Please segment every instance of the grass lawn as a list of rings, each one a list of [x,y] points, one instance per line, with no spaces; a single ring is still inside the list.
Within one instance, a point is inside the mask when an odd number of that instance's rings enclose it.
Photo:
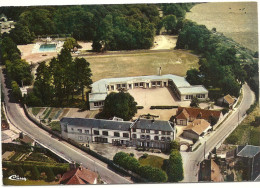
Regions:
[[[35,116],[39,113],[42,108],[38,107],[33,107],[32,110],[33,115]]]
[[[166,159],[156,156],[152,155],[148,155],[148,157],[146,158],[141,158],[140,156],[139,161],[141,166],[145,166],[146,165],[154,167],[161,169],[163,165],[163,161]]]
[[[181,76],[186,75],[186,71],[192,68],[198,68],[198,57],[185,51],[179,50],[173,50],[171,51],[163,51],[159,52],[145,51],[136,51],[132,53],[107,55],[91,56],[83,57],[90,63],[90,67],[93,73],[92,80],[95,81],[105,78],[121,77],[132,76],[153,75],[157,75],[159,67],[162,67],[162,74],[175,74]]]
[[[260,115],[260,109],[258,105],[253,111],[253,112],[248,115],[244,120],[229,136],[225,141],[224,143],[229,144],[244,145],[248,143],[248,144],[253,145],[260,146],[260,126],[257,127],[251,126],[251,124],[255,119],[255,117],[259,117]]]
[[[43,180],[28,180],[28,179],[25,181],[21,181],[11,180],[7,178],[4,178],[3,180],[3,184],[6,185],[14,185],[18,186],[27,185],[55,185],[59,184],[58,180],[56,183],[55,181],[51,182],[47,182]]]
[[[56,131],[61,132],[60,122],[58,121],[52,121],[49,125],[53,131]]]

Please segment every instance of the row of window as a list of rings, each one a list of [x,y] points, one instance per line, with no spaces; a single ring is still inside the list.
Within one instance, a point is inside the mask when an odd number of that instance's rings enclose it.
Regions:
[[[152,84],[152,86],[161,86],[162,82],[163,81],[155,81],[151,82]],[[144,82],[140,82],[138,83],[134,83],[134,87],[144,87],[145,82],[144,84]],[[125,83],[123,84],[116,84],[116,89],[122,88],[126,88],[126,84]],[[110,89],[113,90],[115,90],[114,85],[110,85]],[[129,84],[129,88],[132,88],[132,84]],[[148,84],[150,83],[147,83],[147,87],[149,86]],[[109,86],[107,88],[109,91]],[[166,83],[165,81],[165,85],[166,87]]]
[[[150,135],[141,135],[140,138],[143,139],[150,140],[151,139]],[[167,137],[161,137],[162,142],[163,141],[168,140],[166,141],[171,141],[171,138],[169,137],[165,138]],[[154,140],[159,140],[159,136],[154,136]],[[136,134],[132,134],[132,138],[137,138],[137,135]]]
[[[197,94],[196,97],[199,98],[205,98],[206,95],[204,94]],[[193,99],[193,95],[187,95],[186,94],[185,99]]]
[[[153,131],[149,130],[145,129],[147,130],[143,129],[141,129],[141,133],[146,133],[144,132],[149,133],[159,134],[159,131],[157,130],[151,130]],[[169,131],[161,131],[161,134],[164,135],[171,135],[171,132]],[[133,127],[132,132],[136,132],[136,129],[134,128]]]
[[[94,102],[94,107],[103,106],[104,106],[104,101],[99,101],[101,102]]]

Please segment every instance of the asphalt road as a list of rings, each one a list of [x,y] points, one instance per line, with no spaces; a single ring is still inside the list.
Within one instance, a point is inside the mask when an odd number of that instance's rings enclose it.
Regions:
[[[254,101],[255,99],[254,93],[251,90],[247,84],[243,84],[243,98],[238,109],[235,110],[230,117],[223,122],[222,125],[210,134],[210,137],[202,143],[202,144],[196,151],[192,152],[181,152],[183,159],[184,174],[184,178],[183,182],[198,182],[198,178],[199,162],[201,162],[204,158],[204,148],[206,156],[211,152],[213,148],[222,143],[225,139],[241,121],[245,116],[246,112],[246,111]]]
[[[41,129],[27,118],[22,108],[19,104],[14,102],[10,93],[10,89],[7,88],[7,84],[3,73],[1,68],[0,75],[1,73],[1,84],[2,84],[5,97],[6,112],[9,120],[12,124],[24,132],[28,134],[36,140],[49,148],[70,161],[74,161],[78,163],[82,163],[83,166],[91,170],[96,172],[100,175],[102,180],[109,184],[128,184],[133,182],[123,177],[107,168],[107,165],[95,158],[85,153],[73,146],[63,141],[60,141],[56,138],[52,137],[52,135],[45,131]]]

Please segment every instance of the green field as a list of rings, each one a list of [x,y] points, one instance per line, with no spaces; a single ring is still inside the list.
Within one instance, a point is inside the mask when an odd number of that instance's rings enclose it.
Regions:
[[[253,112],[248,115],[244,120],[229,136],[225,141],[224,143],[227,144],[246,145],[246,144],[260,146],[260,126],[256,127],[251,125],[255,120],[255,117],[260,117],[260,110],[259,106],[255,108]]]
[[[152,155],[148,155],[148,156],[149,157],[145,158],[140,157],[139,160],[141,166],[147,166],[145,165],[155,167],[161,169],[163,165],[163,161],[166,160],[162,158],[157,156]]]
[[[124,53],[112,53],[111,55],[85,56],[83,57],[90,63],[90,67],[93,73],[92,80],[95,81],[105,78],[121,77],[134,76],[153,75],[157,75],[159,67],[163,68],[162,69],[162,74],[173,74],[177,75],[182,76],[186,75],[186,71],[192,68],[198,68],[198,57],[186,51],[178,50],[172,50],[168,51],[131,51],[131,53],[126,52]]]

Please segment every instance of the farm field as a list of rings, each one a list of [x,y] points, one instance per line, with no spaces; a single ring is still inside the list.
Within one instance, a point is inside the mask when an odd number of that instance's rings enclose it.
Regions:
[[[153,75],[157,75],[159,67],[163,68],[162,69],[162,74],[173,74],[177,75],[182,76],[186,75],[186,71],[193,67],[194,68],[198,68],[198,57],[186,51],[178,50],[169,50],[165,51],[156,51],[138,52],[134,51],[131,53],[116,54],[106,55],[90,56],[84,57],[90,63],[90,67],[93,73],[92,80],[95,81],[105,78],[122,77],[132,76]]]
[[[235,41],[248,48],[254,51],[258,51],[258,31],[257,2],[215,2],[213,3],[206,3],[198,4],[192,7],[191,12],[186,13],[186,18],[206,26],[210,30],[215,27],[217,31],[222,33],[226,36],[231,38]]]

